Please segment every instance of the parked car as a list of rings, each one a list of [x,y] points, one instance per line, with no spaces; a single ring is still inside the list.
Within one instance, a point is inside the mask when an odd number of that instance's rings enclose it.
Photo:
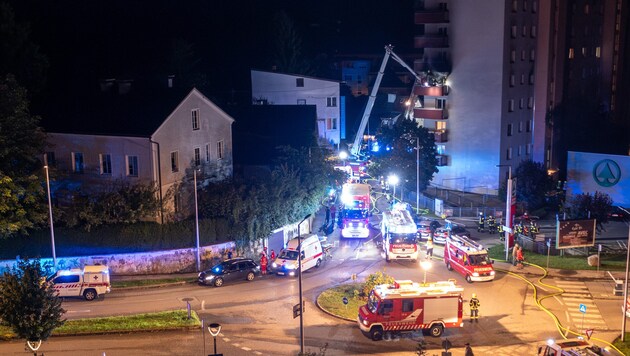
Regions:
[[[442,226],[438,221],[434,219],[420,218],[416,223],[418,230],[417,230],[421,238],[426,239],[431,235],[431,233],[435,231]]]
[[[213,285],[220,288],[225,282],[239,280],[253,281],[255,277],[261,274],[260,267],[252,259],[244,258],[234,258],[219,263],[215,265],[210,269],[199,273],[198,278],[199,283],[203,285]]]
[[[433,242],[439,244],[445,244],[449,233],[449,229],[445,228],[446,227],[442,227],[437,229],[434,233]],[[462,236],[471,237],[470,232],[462,225],[453,225],[450,231],[451,234],[456,235]]]

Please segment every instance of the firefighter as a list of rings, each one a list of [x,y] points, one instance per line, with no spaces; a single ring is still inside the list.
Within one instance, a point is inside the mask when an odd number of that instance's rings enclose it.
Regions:
[[[433,241],[431,237],[429,237],[426,244],[426,259],[432,259],[433,251]]]
[[[519,247],[518,243],[515,243],[512,252],[512,263],[515,267],[517,263],[517,255]]]
[[[270,254],[270,258],[271,262],[275,261],[276,257],[275,251],[272,249]]]
[[[498,232],[500,237],[500,241],[504,241],[505,237],[504,228],[503,229],[502,219],[499,219],[498,226],[497,224],[498,229]]]
[[[473,350],[472,349],[469,343],[466,343],[465,346],[465,355],[463,356],[474,356]]]
[[[494,234],[495,232],[495,219],[493,215],[490,215],[487,220],[488,231],[490,234]]]
[[[264,275],[268,274],[267,273],[267,267],[268,261],[265,253],[263,253],[262,252],[260,261],[261,269],[261,273]]]
[[[538,227],[534,221],[532,220],[530,220],[530,232],[532,235],[538,233]]]
[[[480,302],[477,298],[476,293],[473,293],[472,296],[471,300],[469,302],[470,312],[471,318],[470,322],[473,322],[473,320],[477,322],[479,317],[478,314],[478,310],[480,306]]]
[[[485,218],[483,212],[481,212],[479,213],[478,224],[478,232],[482,232],[484,229]]]

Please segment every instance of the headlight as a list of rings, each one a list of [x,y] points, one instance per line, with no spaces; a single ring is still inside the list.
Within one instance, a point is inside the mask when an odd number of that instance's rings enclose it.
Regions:
[[[368,325],[368,321],[364,319],[363,321],[362,319],[362,323],[366,326]]]
[[[273,261],[272,266],[273,268],[277,268],[277,264],[274,262]]]
[[[473,271],[472,276],[477,277],[479,276],[479,273],[478,272],[474,272]]]
[[[364,224],[363,223],[359,223],[358,226],[359,228],[363,228],[364,226]]]
[[[297,267],[296,265],[292,264],[287,264],[283,266],[287,269],[296,269]]]
[[[210,280],[214,279],[215,276],[213,275],[209,275],[205,277],[205,280]]]

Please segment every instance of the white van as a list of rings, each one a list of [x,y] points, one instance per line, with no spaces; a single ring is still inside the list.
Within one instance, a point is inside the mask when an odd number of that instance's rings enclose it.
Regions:
[[[287,243],[287,246],[280,254],[272,264],[272,267],[276,274],[283,275],[295,276],[298,265],[298,238],[294,238]],[[319,239],[317,235],[313,234],[313,235],[302,237],[301,240],[302,245],[301,252],[302,253],[301,270],[306,271],[313,267],[319,267],[323,259],[323,250]]]

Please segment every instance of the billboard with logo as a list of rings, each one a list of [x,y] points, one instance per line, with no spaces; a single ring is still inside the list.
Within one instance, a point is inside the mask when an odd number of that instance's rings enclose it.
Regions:
[[[630,156],[626,156],[602,154],[569,151],[567,162],[567,195],[572,196],[589,193],[593,195],[596,191],[608,194],[612,199],[614,205],[626,207],[630,207]]]
[[[557,222],[556,237],[556,248],[559,249],[571,248],[589,246],[593,246],[595,242],[595,234],[596,220],[593,219],[589,220],[566,220]]]

